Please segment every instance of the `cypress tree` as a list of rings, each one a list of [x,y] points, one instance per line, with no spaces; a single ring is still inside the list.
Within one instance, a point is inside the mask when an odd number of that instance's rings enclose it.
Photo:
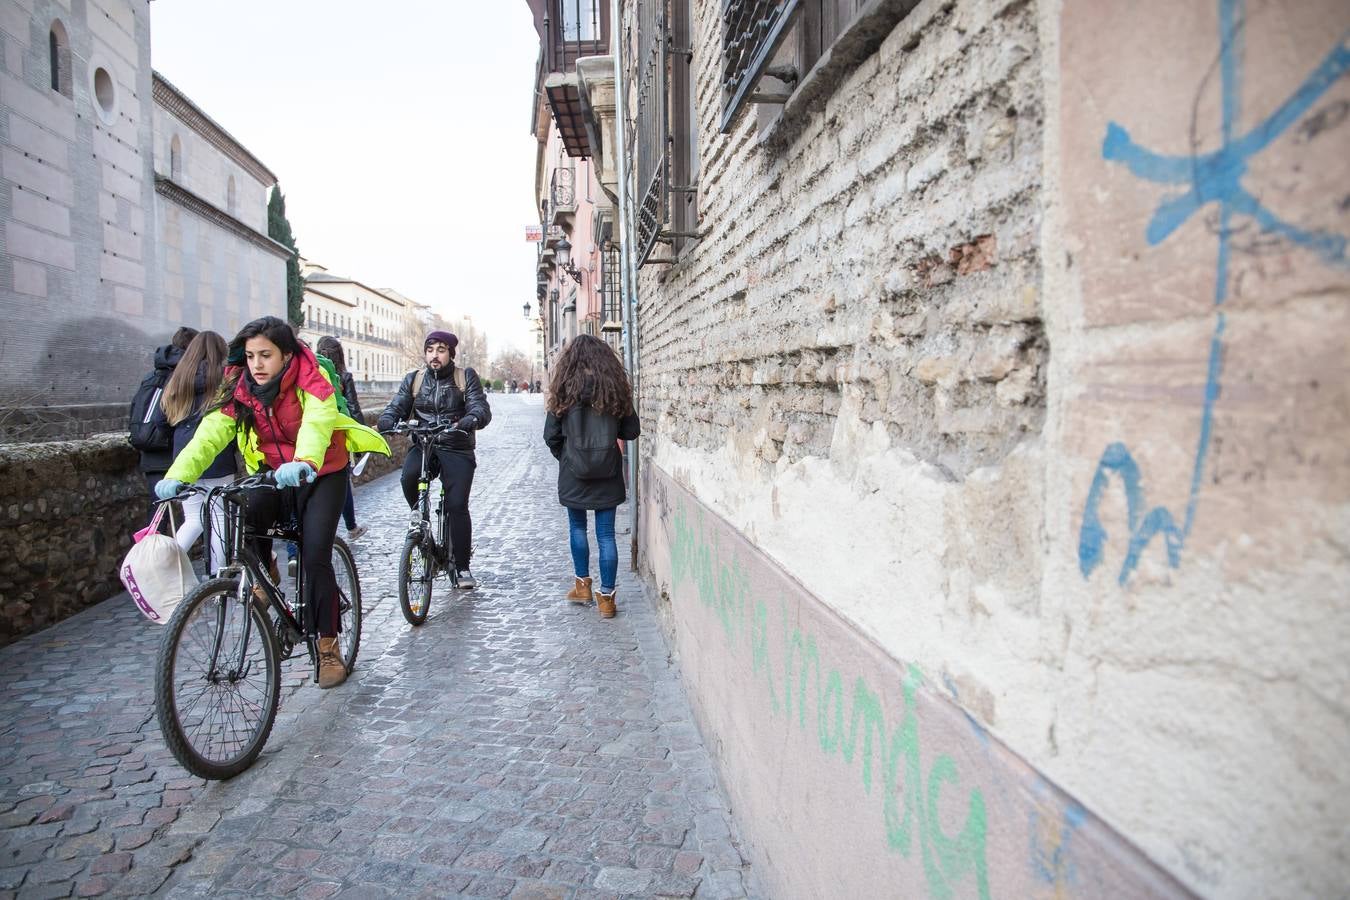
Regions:
[[[290,224],[285,214],[285,201],[278,185],[274,186],[268,203],[268,233],[271,238],[292,251],[286,266],[287,304],[288,320],[296,326],[303,324],[303,303],[304,283],[300,273],[298,262],[298,250]]]

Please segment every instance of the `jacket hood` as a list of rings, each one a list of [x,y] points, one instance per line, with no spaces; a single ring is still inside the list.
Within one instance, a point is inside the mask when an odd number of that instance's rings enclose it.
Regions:
[[[299,350],[281,375],[283,392],[297,387],[314,397],[323,401],[334,394],[334,387],[318,364],[312,350],[301,343]],[[256,407],[260,405],[250,394],[248,386],[250,378],[244,367],[227,366],[224,373],[227,379],[239,375],[233,397],[225,411],[230,415],[234,414],[233,406],[238,401]]]
[[[183,350],[171,345],[164,345],[156,349],[154,359],[154,365],[156,369],[171,370],[178,364],[184,354]]]

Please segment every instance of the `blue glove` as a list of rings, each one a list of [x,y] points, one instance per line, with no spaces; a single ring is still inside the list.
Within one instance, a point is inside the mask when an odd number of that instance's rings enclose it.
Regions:
[[[175,497],[184,486],[183,482],[173,479],[162,479],[155,484],[154,493],[157,498],[162,501],[166,501]]]
[[[313,466],[308,463],[300,461],[293,461],[282,464],[275,472],[275,480],[278,485],[285,487],[297,487],[307,481],[312,481],[316,474]]]

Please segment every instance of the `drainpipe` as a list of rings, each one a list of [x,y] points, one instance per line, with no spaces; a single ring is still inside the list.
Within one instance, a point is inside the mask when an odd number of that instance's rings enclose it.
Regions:
[[[622,39],[621,0],[611,0],[610,28],[615,51],[616,144],[619,210],[621,287],[625,316],[624,340],[626,360],[633,389],[635,407],[639,396],[636,281],[633,264],[633,237],[628,208],[629,176],[626,151],[626,88],[624,78],[624,44]],[[633,512],[630,554],[632,570],[638,571],[638,525],[640,517],[640,497],[638,477],[638,447],[630,441],[628,457],[628,479]]]

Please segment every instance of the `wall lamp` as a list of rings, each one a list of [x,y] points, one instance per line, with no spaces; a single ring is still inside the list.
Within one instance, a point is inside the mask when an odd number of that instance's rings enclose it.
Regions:
[[[565,236],[555,245],[556,259],[559,267],[571,277],[576,283],[580,284],[582,280],[582,273],[571,260],[570,255],[572,246]]]

